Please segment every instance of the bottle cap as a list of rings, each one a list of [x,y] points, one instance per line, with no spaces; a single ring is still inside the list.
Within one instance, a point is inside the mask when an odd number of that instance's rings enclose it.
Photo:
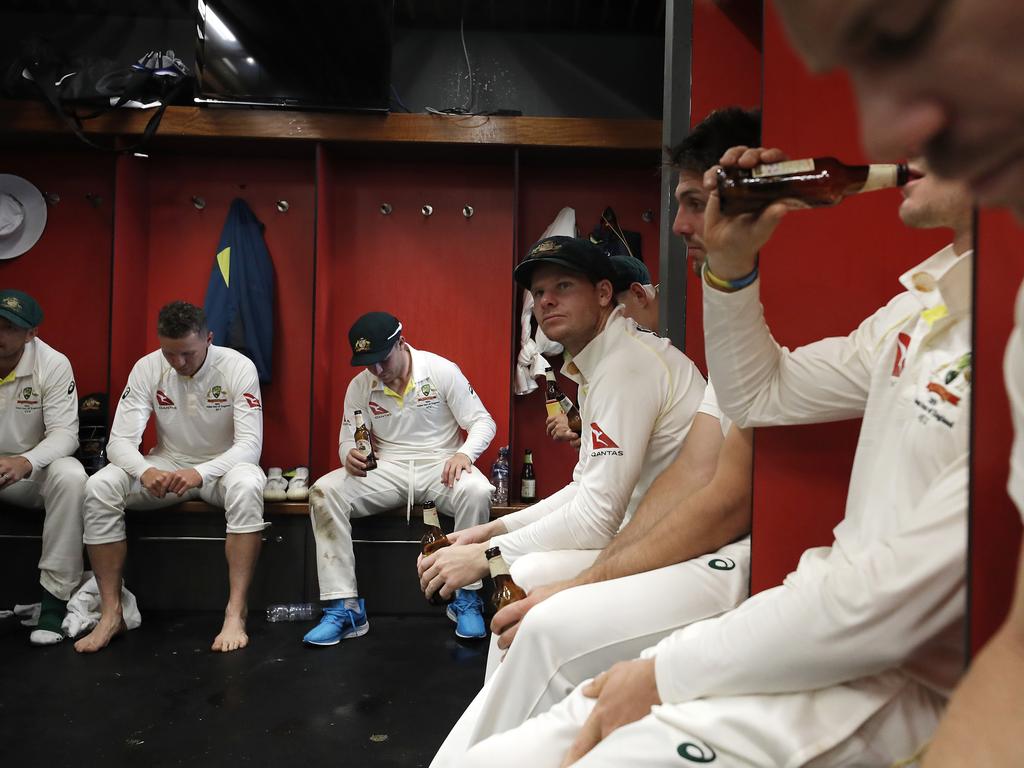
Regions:
[[[433,501],[425,501],[422,505],[422,509],[432,508],[436,507],[435,506],[435,502]]]
[[[487,559],[491,559],[495,557],[501,557],[500,548],[501,547],[495,546],[488,548],[485,552],[485,556]]]

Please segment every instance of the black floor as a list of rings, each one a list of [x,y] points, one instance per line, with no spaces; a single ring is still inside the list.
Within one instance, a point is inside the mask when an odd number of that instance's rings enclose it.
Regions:
[[[92,656],[78,655],[68,642],[48,648],[30,647],[26,630],[11,620],[0,622],[0,764],[9,768],[28,766],[310,766],[425,766],[482,682],[487,641],[465,644],[455,638],[446,617],[371,617],[369,634],[323,650],[304,647],[299,640],[309,624],[266,624],[261,617],[250,619],[250,647],[230,654],[213,654],[207,649],[221,622],[218,613],[149,613],[141,627],[116,640],[107,650]]]

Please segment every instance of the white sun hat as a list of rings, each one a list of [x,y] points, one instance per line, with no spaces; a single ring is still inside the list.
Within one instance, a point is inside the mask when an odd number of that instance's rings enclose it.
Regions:
[[[10,174],[0,174],[0,259],[14,258],[26,252],[37,242],[45,227],[47,213],[45,201],[39,190],[24,178]]]

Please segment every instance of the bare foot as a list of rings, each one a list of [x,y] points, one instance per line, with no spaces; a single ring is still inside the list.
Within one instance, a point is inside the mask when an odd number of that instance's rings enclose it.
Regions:
[[[221,631],[214,640],[210,650],[217,652],[228,652],[247,647],[249,639],[245,629],[245,618],[236,616],[226,616]]]
[[[111,615],[103,614],[98,624],[89,634],[75,642],[74,646],[76,651],[80,653],[94,653],[106,647],[114,637],[126,631],[127,628],[122,616],[120,612]]]

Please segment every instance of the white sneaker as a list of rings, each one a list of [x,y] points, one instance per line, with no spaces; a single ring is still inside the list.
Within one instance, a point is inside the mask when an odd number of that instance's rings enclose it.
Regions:
[[[294,476],[289,481],[286,494],[289,501],[304,501],[308,499],[308,491],[309,471],[307,467],[297,467],[294,471]]]
[[[287,495],[288,482],[283,476],[282,468],[278,467],[272,467],[268,469],[267,478],[263,494],[265,501],[277,502],[287,500]]]

